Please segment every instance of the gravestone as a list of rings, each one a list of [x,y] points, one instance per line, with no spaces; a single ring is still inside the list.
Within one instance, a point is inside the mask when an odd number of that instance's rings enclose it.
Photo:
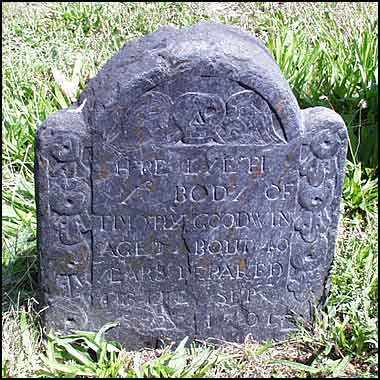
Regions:
[[[282,339],[295,329],[297,319],[312,321],[313,307],[322,305],[328,292],[328,280],[334,254],[347,144],[346,128],[340,116],[328,109],[320,107],[301,110],[288,84],[266,47],[254,37],[233,27],[206,21],[186,29],[165,27],[150,35],[126,44],[89,83],[74,106],[54,114],[38,128],[36,146],[36,170],[38,226],[38,246],[41,262],[41,287],[45,326],[64,333],[74,330],[97,330],[108,321],[119,321],[119,326],[109,331],[109,337],[121,341],[128,348],[154,346],[161,341],[181,341],[184,337],[242,342],[248,334],[257,340]]]

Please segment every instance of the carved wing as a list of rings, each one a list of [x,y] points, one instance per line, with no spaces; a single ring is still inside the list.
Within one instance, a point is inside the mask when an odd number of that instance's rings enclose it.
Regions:
[[[123,128],[123,137],[116,136],[111,143],[119,150],[123,150],[121,143],[125,144],[136,145],[147,143],[164,143],[177,142],[181,136],[181,131],[168,123],[171,116],[173,106],[172,101],[168,95],[155,91],[149,91],[137,99],[134,105],[130,108],[122,122]]]
[[[229,142],[250,143],[258,145],[278,144],[282,144],[286,143],[284,133],[276,117],[269,107],[267,103],[261,96],[254,92],[249,90],[244,90],[233,95],[227,100],[226,109],[226,117],[219,133],[224,140]]]

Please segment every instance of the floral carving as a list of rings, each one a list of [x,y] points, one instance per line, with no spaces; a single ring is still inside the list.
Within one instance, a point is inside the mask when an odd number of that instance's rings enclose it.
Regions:
[[[90,187],[82,178],[68,178],[64,177],[62,178],[52,179],[50,187],[50,202],[52,210],[61,215],[76,215],[87,209],[89,202]]]
[[[71,329],[85,329],[88,323],[87,307],[79,300],[71,300],[65,297],[56,297],[49,305],[49,322],[53,325],[58,323],[62,325],[63,329],[67,331]]]
[[[340,138],[339,130],[333,128],[329,130],[325,129],[319,132],[311,139],[306,156],[299,165],[299,173],[301,177],[298,195],[299,210],[300,216],[295,220],[294,227],[299,234],[301,240],[293,245],[290,260],[293,269],[288,285],[288,290],[294,293],[295,300],[303,303],[318,292],[318,282],[310,280],[320,275],[320,265],[325,263],[329,248],[327,234],[332,219],[330,207],[336,190],[336,173],[333,169],[340,144]]]
[[[320,274],[317,272],[314,273],[300,272],[298,276],[290,281],[287,286],[288,290],[293,293],[296,300],[303,303],[308,300],[311,294],[318,291],[319,285],[321,281]]]
[[[49,164],[53,172],[49,180],[49,203],[51,212],[52,242],[50,253],[51,268],[55,273],[68,275],[87,271],[91,257],[91,247],[84,234],[91,230],[91,222],[88,212],[90,205],[90,199],[91,191],[89,183],[89,168],[82,162],[83,154],[83,146],[78,136],[61,131],[57,131],[53,135],[49,150],[50,156]]]

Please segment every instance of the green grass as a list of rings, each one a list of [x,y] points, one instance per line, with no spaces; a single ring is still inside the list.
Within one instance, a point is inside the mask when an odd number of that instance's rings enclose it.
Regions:
[[[64,377],[81,371],[91,377],[162,377],[174,375],[196,377],[269,377],[323,377],[330,376],[375,377],[378,370],[378,307],[377,178],[378,99],[377,94],[378,40],[376,3],[218,3],[167,3],[2,3],[3,48],[2,65],[3,93],[2,119],[3,135],[2,246],[3,310],[2,377],[43,376]],[[249,340],[243,345],[224,345],[218,348],[202,345],[174,350],[146,350],[139,353],[127,352],[112,342],[105,343],[102,334],[80,333],[66,337],[51,335],[46,342],[42,341],[36,302],[37,264],[33,166],[34,162],[34,137],[37,126],[53,112],[70,105],[83,89],[87,82],[126,41],[153,32],[161,25],[188,26],[203,19],[213,19],[238,26],[256,35],[264,41],[276,59],[302,107],[322,105],[335,109],[345,119],[350,134],[350,152],[343,194],[343,212],[335,262],[331,278],[331,294],[325,309],[318,313],[316,327],[306,329],[286,342],[258,344]],[[74,94],[65,94],[53,77],[53,69],[57,69],[76,84]]]

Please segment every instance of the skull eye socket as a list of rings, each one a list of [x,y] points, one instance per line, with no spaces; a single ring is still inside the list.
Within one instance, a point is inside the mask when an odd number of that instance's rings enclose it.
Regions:
[[[208,106],[205,110],[204,114],[206,118],[209,118],[213,116],[217,111],[217,109],[213,106]]]
[[[327,138],[325,138],[322,143],[321,145],[326,148],[328,148],[331,144],[331,140]]]
[[[74,203],[74,202],[71,198],[67,198],[65,202],[65,206],[68,207],[72,207]]]

